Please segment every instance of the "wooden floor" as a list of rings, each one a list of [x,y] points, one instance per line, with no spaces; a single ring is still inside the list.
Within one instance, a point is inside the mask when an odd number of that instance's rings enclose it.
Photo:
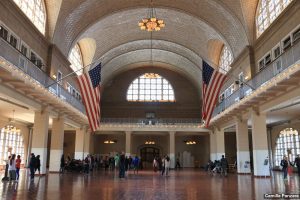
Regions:
[[[226,178],[219,176],[211,176],[200,170],[183,170],[179,171],[171,171],[170,177],[163,177],[158,174],[151,171],[141,171],[137,176],[130,172],[125,179],[119,179],[116,172],[107,172],[101,171],[95,172],[89,175],[66,173],[62,175],[56,174],[51,174],[45,177],[37,177],[31,182],[26,171],[22,172],[19,182],[2,182],[0,186],[0,199],[39,199],[37,200],[48,199],[54,200],[61,199],[65,200],[72,199],[102,200],[109,199],[115,199],[119,200],[126,199],[161,199],[165,200],[188,199],[194,200],[203,199],[214,199],[218,200],[225,199],[241,199],[245,200],[250,199],[264,199],[264,193],[293,193],[300,194],[299,183],[299,177],[295,174],[286,181],[282,180],[282,174],[278,172],[274,173],[272,178],[254,178],[249,175],[239,175],[231,174]]]

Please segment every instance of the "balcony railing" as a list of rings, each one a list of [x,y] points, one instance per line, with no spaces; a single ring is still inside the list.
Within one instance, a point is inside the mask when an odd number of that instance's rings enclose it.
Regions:
[[[143,125],[176,125],[180,124],[185,125],[189,125],[202,124],[201,119],[183,118],[185,119],[179,118],[169,118],[159,119],[153,118],[155,119],[139,118],[102,118],[101,121],[101,123],[115,124],[124,124]]]
[[[3,58],[11,63],[19,69],[31,77],[37,82],[45,87],[49,86],[49,85],[53,84],[52,86],[48,88],[49,91],[60,98],[68,103],[83,113],[85,113],[84,105],[67,91],[58,83],[54,83],[56,82],[51,78],[43,71],[33,63],[33,62],[23,55],[21,53],[18,49],[16,49],[12,46],[6,41],[2,38],[0,38],[0,53],[1,51],[0,57],[2,56]]]
[[[261,71],[254,76],[253,79],[250,80],[245,84],[238,89],[228,97],[223,100],[220,104],[218,104],[214,110],[212,117],[214,117],[231,106],[232,105],[238,102],[245,97],[251,94],[252,92],[268,82],[269,81],[274,77],[279,74],[283,72],[295,63],[300,60],[300,43],[298,40],[296,43],[269,64]]]

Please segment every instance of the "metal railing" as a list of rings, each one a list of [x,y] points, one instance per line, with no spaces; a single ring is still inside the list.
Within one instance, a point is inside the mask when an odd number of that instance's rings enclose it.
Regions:
[[[258,73],[250,80],[245,84],[238,89],[228,97],[223,100],[222,102],[217,105],[213,112],[212,117],[214,117],[222,112],[232,105],[238,102],[246,96],[250,95],[252,92],[260,87],[265,84],[273,78],[279,74],[283,72],[295,63],[300,60],[300,41],[297,41],[296,43],[284,52],[278,57],[270,63],[262,70]]]
[[[151,119],[143,118],[102,118],[101,121],[101,123],[117,124],[127,124],[146,125],[167,125],[186,124],[200,124],[202,123],[201,119],[185,118],[169,118],[159,119],[155,118]]]
[[[73,96],[58,83],[54,83],[56,81],[51,78],[43,71],[30,60],[26,57],[17,49],[16,49],[12,46],[6,41],[2,38],[0,38],[0,52],[1,52],[0,56],[11,63],[26,74],[33,78],[34,80],[45,87],[45,88],[51,84],[52,84],[53,84],[52,86],[48,88],[49,91],[74,107],[83,113],[85,113],[85,109],[83,103],[81,102]]]

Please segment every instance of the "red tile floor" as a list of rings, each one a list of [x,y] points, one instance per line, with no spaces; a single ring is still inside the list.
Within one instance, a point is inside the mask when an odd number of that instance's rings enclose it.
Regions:
[[[280,172],[275,172],[271,178],[254,178],[249,175],[242,175],[230,174],[225,178],[218,175],[212,176],[200,170],[185,169],[178,171],[172,171],[168,177],[163,177],[158,174],[151,171],[140,171],[138,175],[134,175],[133,172],[129,172],[125,179],[119,179],[116,172],[109,172],[99,171],[86,175],[73,173],[57,174],[52,174],[42,177],[36,177],[32,183],[29,179],[28,172],[22,171],[19,182],[4,182],[0,183],[0,199],[36,199],[41,200],[45,199],[54,200],[61,199],[65,200],[72,199],[85,199],[89,200],[100,199],[98,200],[113,199],[120,200],[125,199],[136,200],[147,199],[161,199],[165,200],[188,199],[194,200],[203,199],[217,199],[215,200],[227,199],[231,200],[238,199],[248,200],[249,199],[264,199],[264,193],[291,193],[300,194],[299,183],[299,177],[294,173],[288,180],[284,181]]]

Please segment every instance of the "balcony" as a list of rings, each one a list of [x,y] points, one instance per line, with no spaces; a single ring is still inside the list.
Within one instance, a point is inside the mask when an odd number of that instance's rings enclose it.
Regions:
[[[158,119],[156,118],[152,119],[142,118],[102,118],[101,120],[100,127],[100,131],[127,131],[125,130],[134,131],[170,131],[172,130],[177,131],[200,132],[208,132],[208,130],[204,128],[200,128],[202,124],[201,119],[192,119],[170,118]]]
[[[276,92],[284,91],[287,87],[293,86],[297,87],[299,81],[300,67],[300,42],[298,41],[292,46],[278,57],[270,63],[258,73],[254,77],[228,97],[219,104],[215,108],[213,113],[211,122],[215,121],[222,116],[226,111],[226,116],[233,110],[237,111],[241,111],[245,109],[253,104],[257,104],[266,99],[272,98]]]
[[[37,83],[41,85],[54,95],[71,105],[82,113],[85,114],[85,109],[83,104],[79,100],[74,97],[59,84],[57,83],[51,78],[43,71],[43,67],[40,68],[36,65],[33,62],[23,55],[22,55],[20,51],[12,46],[6,41],[0,37],[0,53],[1,51],[0,60],[2,61],[6,61],[19,70],[21,70],[24,74],[29,76]],[[49,84],[52,86],[48,88]],[[2,68],[1,66],[0,64],[0,68]]]

